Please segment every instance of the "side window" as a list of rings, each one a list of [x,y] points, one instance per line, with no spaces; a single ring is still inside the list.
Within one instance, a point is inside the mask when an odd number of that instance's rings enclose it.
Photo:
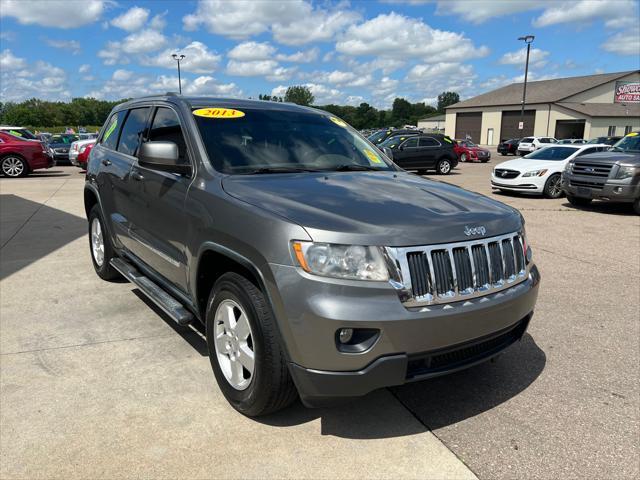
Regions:
[[[418,146],[418,139],[414,137],[415,138],[411,138],[404,142],[404,143],[402,146],[405,148],[413,148]]]
[[[122,153],[134,156],[136,155],[139,143],[144,134],[148,117],[150,112],[150,107],[131,109],[124,124],[118,145],[117,150]]]
[[[175,143],[178,147],[180,163],[189,163],[186,144],[181,126],[177,114],[172,109],[164,107],[159,107],[156,111],[148,137],[148,141],[169,141]]]
[[[126,111],[121,111],[112,115],[108,122],[107,127],[100,141],[103,146],[112,150],[115,150],[120,131],[125,117]]]
[[[420,139],[420,146],[423,147],[436,147],[441,145],[438,141],[431,137],[423,137],[421,138]]]

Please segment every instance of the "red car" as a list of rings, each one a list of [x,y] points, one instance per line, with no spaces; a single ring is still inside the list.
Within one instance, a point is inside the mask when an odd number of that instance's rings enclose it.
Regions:
[[[485,163],[489,161],[491,157],[491,154],[489,150],[482,148],[470,141],[466,140],[455,140],[454,150],[461,162],[471,161],[472,162],[480,162]]]
[[[91,151],[96,142],[81,146],[76,160],[79,167],[86,170],[89,155]]]
[[[0,171],[4,176],[14,178],[29,175],[33,170],[50,168],[55,165],[55,161],[43,143],[39,141],[24,139],[15,136],[5,132],[0,131]]]

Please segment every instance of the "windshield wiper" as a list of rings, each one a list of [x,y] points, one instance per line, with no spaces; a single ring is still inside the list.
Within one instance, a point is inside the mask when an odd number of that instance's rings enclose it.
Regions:
[[[370,166],[355,164],[343,164],[330,169],[336,171],[382,171],[383,169],[378,168]]]
[[[284,173],[288,173],[311,172],[318,172],[319,170],[309,168],[295,167],[263,167],[241,173],[246,175],[255,174],[261,174]]]

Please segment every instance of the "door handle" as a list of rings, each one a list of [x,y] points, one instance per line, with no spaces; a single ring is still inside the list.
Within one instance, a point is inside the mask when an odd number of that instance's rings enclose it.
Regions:
[[[134,180],[139,181],[140,181],[144,180],[144,176],[141,173],[137,172],[132,172],[132,174],[131,175]]]
[[[100,162],[105,166],[109,166],[113,163],[111,161],[107,159],[104,159]]]

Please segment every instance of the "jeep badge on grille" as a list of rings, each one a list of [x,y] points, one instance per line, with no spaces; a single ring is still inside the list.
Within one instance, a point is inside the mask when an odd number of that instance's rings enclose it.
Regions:
[[[484,226],[480,226],[474,227],[465,226],[464,234],[467,236],[478,235],[483,235],[483,237],[486,233],[486,229]]]

